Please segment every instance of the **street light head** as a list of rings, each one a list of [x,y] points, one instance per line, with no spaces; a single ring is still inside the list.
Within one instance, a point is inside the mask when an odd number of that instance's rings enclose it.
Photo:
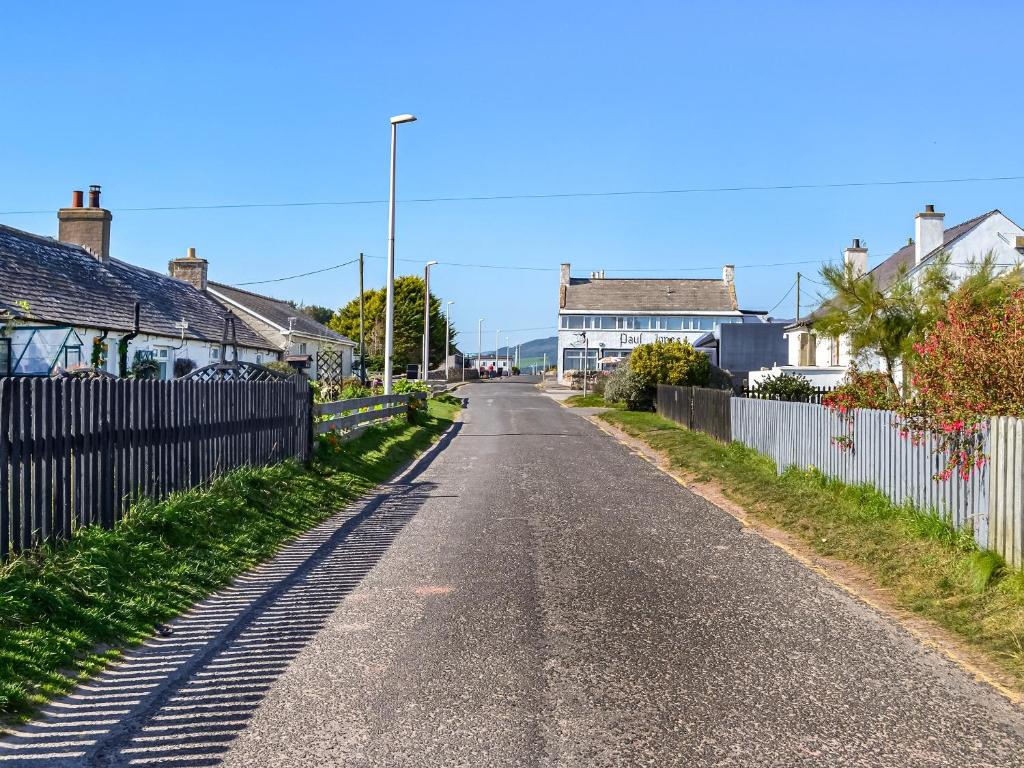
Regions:
[[[416,121],[417,119],[414,115],[408,114],[401,114],[390,118],[390,123],[393,125],[412,122]]]
[[[428,261],[425,265],[426,267],[430,267],[438,264],[439,262],[435,260],[430,260],[432,261]]]

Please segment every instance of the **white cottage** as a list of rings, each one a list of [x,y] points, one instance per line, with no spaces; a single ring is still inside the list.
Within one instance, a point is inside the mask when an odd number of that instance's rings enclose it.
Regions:
[[[944,214],[935,211],[933,205],[928,205],[915,218],[914,238],[872,270],[867,271],[868,251],[857,238],[844,252],[844,260],[858,275],[868,275],[883,291],[893,285],[903,268],[912,282],[942,253],[948,254],[951,273],[962,278],[972,264],[991,252],[999,266],[1004,269],[1019,263],[1024,255],[1024,230],[1000,211],[993,210],[949,228],[944,228]],[[852,361],[848,340],[823,338],[814,332],[813,323],[824,311],[820,309],[786,328],[789,349],[788,364],[760,374],[785,372],[803,374],[819,386],[829,386],[840,382]],[[867,367],[881,369],[880,360],[857,361]]]
[[[350,368],[353,343],[281,302],[217,284],[207,285],[207,263],[190,248],[187,257],[171,261],[168,276],[110,257],[111,212],[100,207],[100,187],[91,187],[88,207],[83,205],[83,192],[73,192],[73,206],[58,211],[58,240],[0,225],[0,375],[49,375],[58,370],[92,366],[120,376],[142,357],[154,359],[164,379],[174,378],[188,368],[220,363],[227,319],[232,317],[239,361],[261,364],[295,354],[292,363],[309,371],[309,361],[325,344],[348,350],[346,373]],[[285,322],[283,334],[265,330],[254,319],[254,304],[272,318],[288,311],[295,319]]]

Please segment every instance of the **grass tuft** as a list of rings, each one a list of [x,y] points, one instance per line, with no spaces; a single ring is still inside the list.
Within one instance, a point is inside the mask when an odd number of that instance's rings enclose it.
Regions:
[[[112,530],[88,527],[77,532],[70,542],[29,551],[0,567],[0,717],[22,719],[51,697],[65,693],[118,656],[120,648],[140,642],[152,634],[157,623],[163,623],[276,552],[285,541],[319,523],[353,499],[389,478],[399,466],[429,446],[450,425],[458,406],[452,403],[431,401],[415,426],[400,418],[372,428],[334,452],[322,452],[308,469],[292,462],[260,468],[243,468],[217,479],[209,487],[178,494],[160,502],[142,501]]]
[[[891,503],[885,495],[868,485],[851,486],[830,478],[813,468],[790,468],[779,475],[773,461],[738,443],[724,445],[703,434],[688,430],[653,413],[605,412],[600,417],[667,455],[671,465],[703,481],[712,481],[752,515],[773,526],[794,533],[821,554],[854,563],[869,574],[900,606],[926,617],[957,634],[987,654],[1013,677],[1019,690],[1024,690],[1024,573],[1009,571],[998,555],[977,549],[971,531],[957,531],[949,519],[933,510],[927,511]]]

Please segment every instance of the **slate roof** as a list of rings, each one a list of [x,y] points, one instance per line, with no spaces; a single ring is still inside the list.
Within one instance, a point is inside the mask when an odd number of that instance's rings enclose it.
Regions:
[[[296,318],[292,329],[297,333],[308,336],[321,338],[344,344],[355,344],[350,339],[318,322],[287,302],[240,289],[236,287],[209,281],[208,287],[281,328],[287,330],[289,326],[289,318]]]
[[[135,301],[140,302],[140,329],[143,333],[179,338],[182,330],[174,325],[184,319],[190,325],[184,334],[188,338],[219,344],[223,331],[224,307],[186,282],[114,259],[105,266],[82,247],[0,225],[0,307],[16,308],[19,301],[28,301],[28,317],[46,323],[124,331],[133,330]],[[243,347],[268,349],[267,342],[241,322],[236,322],[237,340]]]
[[[883,291],[895,282],[902,268],[910,269],[915,266],[915,245],[909,242],[867,273]],[[944,230],[942,244],[927,254],[923,261],[934,257],[951,243],[969,232],[990,216],[1001,212],[995,209]],[[830,302],[824,304],[802,320],[799,325],[805,325],[823,315]],[[795,321],[790,327],[797,327]]]
[[[564,310],[660,312],[703,311],[733,311],[737,309],[735,291],[732,285],[720,279],[658,279],[636,278],[570,278],[565,294]]]

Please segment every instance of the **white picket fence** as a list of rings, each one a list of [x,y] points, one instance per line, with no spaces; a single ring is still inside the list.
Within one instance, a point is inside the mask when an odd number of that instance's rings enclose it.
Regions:
[[[1021,484],[1024,479],[1024,429],[1017,419],[992,420],[1014,422],[1009,426],[996,427],[995,437],[988,435],[986,451],[993,459],[965,481],[956,476],[945,482],[933,478],[946,464],[930,436],[915,445],[910,439],[902,437],[894,426],[896,415],[890,411],[862,410],[854,411],[853,449],[841,450],[831,438],[847,434],[847,425],[822,405],[734,397],[731,401],[732,438],[774,459],[781,473],[786,467],[816,468],[826,475],[851,484],[869,483],[898,504],[909,501],[922,510],[932,510],[952,520],[959,528],[970,522],[979,545],[998,551],[1011,563],[1020,568],[1022,515]],[[993,478],[999,479],[995,490],[991,487]]]

